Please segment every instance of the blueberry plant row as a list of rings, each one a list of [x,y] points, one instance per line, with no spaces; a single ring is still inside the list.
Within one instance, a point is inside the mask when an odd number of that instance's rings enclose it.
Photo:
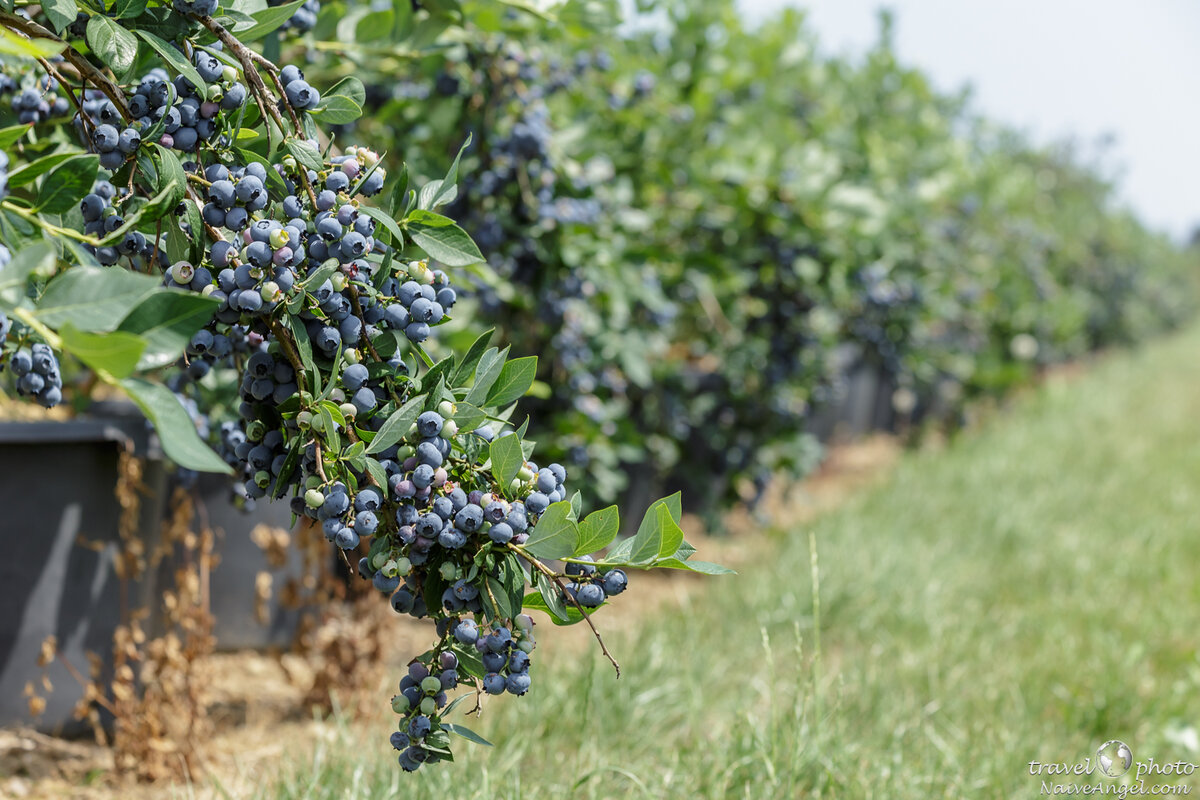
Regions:
[[[453,759],[450,737],[481,738],[448,715],[472,693],[524,695],[531,687],[534,608],[561,625],[586,622],[616,668],[590,615],[626,589],[630,571],[665,567],[717,575],[727,570],[695,559],[681,532],[678,494],[654,503],[634,536],[616,542],[620,521],[615,506],[586,514],[563,465],[534,462],[534,443],[514,411],[535,381],[538,361],[492,345],[489,330],[460,347],[438,344],[439,333],[460,311],[456,274],[484,260],[469,235],[444,210],[458,198],[459,159],[447,156],[448,172],[411,188],[406,168],[389,168],[376,150],[344,143],[333,128],[354,122],[364,110],[365,88],[357,78],[309,82],[303,63],[272,60],[279,30],[304,31],[315,11],[300,1],[277,6],[234,0],[122,0],[102,7],[85,0],[0,3],[0,55],[9,105],[0,121],[3,174],[0,222],[0,360],[16,391],[49,408],[102,382],[124,390],[154,424],[168,456],[183,469],[229,473],[243,499],[288,498],[296,517],[309,519],[339,551],[355,554],[361,579],[372,583],[398,613],[431,620],[436,644],[414,658],[391,703],[401,721],[391,740],[404,770]],[[466,131],[445,132],[461,143]]]
[[[1005,392],[1042,368],[1111,345],[1133,342],[1182,322],[1195,308],[1194,257],[1147,228],[1117,203],[1104,169],[1075,146],[1039,146],[975,113],[962,97],[937,91],[926,76],[896,60],[886,19],[877,45],[859,59],[826,56],[798,13],[785,11],[750,26],[731,0],[652,0],[621,28],[593,5],[565,3],[550,21],[527,13],[501,14],[469,2],[415,24],[405,9],[347,0],[323,0],[312,28],[283,46],[319,52],[352,52],[370,113],[343,129],[362,131],[418,174],[438,175],[450,131],[472,131],[452,212],[474,235],[486,260],[465,275],[471,318],[523,352],[541,352],[530,428],[556,458],[587,475],[585,494],[608,501],[637,483],[687,487],[689,501],[716,509],[753,496],[771,475],[811,467],[814,418],[838,397],[848,361],[879,370],[892,381],[894,411],[902,418],[953,422],[971,397]],[[346,74],[346,63],[331,57],[311,65],[334,78]]]

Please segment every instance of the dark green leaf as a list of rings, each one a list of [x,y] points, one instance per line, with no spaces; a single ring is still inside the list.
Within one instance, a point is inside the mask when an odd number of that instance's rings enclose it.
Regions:
[[[579,537],[577,525],[571,518],[571,504],[565,500],[552,504],[544,511],[534,526],[529,532],[527,541],[523,546],[529,553],[543,559],[556,559],[570,556],[575,552]]]
[[[463,386],[472,375],[484,352],[488,349],[488,345],[494,332],[494,328],[490,328],[476,339],[458,365],[451,381],[452,385],[456,387]]]
[[[0,268],[0,304],[11,308],[19,304],[25,296],[28,278],[35,273],[50,273],[57,261],[57,254],[53,247],[45,242],[37,242],[26,245],[15,252],[8,264]]]
[[[65,161],[46,176],[40,188],[35,209],[44,214],[62,214],[72,209],[92,190],[99,168],[99,157],[94,155],[79,155]]]
[[[701,561],[684,561],[673,557],[653,561],[652,566],[656,568],[662,568],[684,570],[710,575],[737,574],[734,570],[713,563]]]
[[[431,181],[422,188],[419,194],[418,208],[425,210],[432,210],[452,202],[457,196],[457,177],[461,156],[471,144],[472,138],[470,134],[462,146],[446,175],[443,179]]]
[[[57,33],[61,33],[65,27],[75,21],[78,13],[78,8],[75,0],[42,0],[41,5],[43,11]]]
[[[406,219],[408,233],[413,242],[419,246],[432,258],[448,266],[465,266],[483,261],[483,255],[467,233],[447,218],[432,212],[418,209],[413,211]]]
[[[491,462],[491,470],[498,484],[506,494],[509,485],[523,466],[524,460],[520,444],[520,438],[515,433],[510,435],[497,437],[490,445],[489,451]]]
[[[484,405],[490,389],[497,379],[506,360],[510,348],[506,348],[502,351],[498,351],[494,348],[488,349],[482,356],[476,369],[475,378],[471,388],[466,397],[467,401],[480,406]]]
[[[481,736],[465,726],[458,724],[454,724],[442,722],[441,727],[445,730],[475,743],[487,746],[494,746],[488,741]]]
[[[504,364],[495,382],[490,389],[486,403],[487,405],[503,408],[523,396],[532,384],[537,370],[537,356],[530,356],[511,360]]]
[[[295,138],[287,138],[285,142],[285,147],[298,163],[310,169],[321,171],[326,167],[319,151],[306,140]]]
[[[32,123],[28,124],[20,124],[0,129],[0,149],[8,149],[28,133],[32,127]]]
[[[403,234],[399,226],[392,217],[384,212],[380,209],[364,205],[359,208],[360,213],[365,213],[384,226],[386,230],[392,237],[391,241],[398,246],[402,245],[404,239]]]
[[[119,75],[123,75],[131,69],[137,54],[137,41],[134,35],[111,19],[103,15],[94,15],[89,19],[86,29],[86,40],[93,53],[106,65]]]
[[[389,417],[366,450],[370,454],[377,454],[397,443],[405,436],[419,415],[426,399],[424,395],[417,395],[406,402],[404,406],[394,412]]]
[[[29,163],[13,169],[8,175],[8,185],[10,189],[16,188],[32,182],[38,177],[64,162],[68,160],[84,154],[78,150],[61,152],[41,157]]]
[[[254,24],[244,28],[239,26],[236,30],[237,38],[244,43],[251,43],[276,30],[293,16],[297,10],[305,4],[308,0],[294,0],[294,2],[279,6],[269,8],[249,15],[254,19]]]
[[[140,29],[135,31],[156,53],[166,61],[173,71],[181,75],[198,90],[203,93],[207,91],[207,85],[191,61],[186,58],[174,47],[154,34]]]

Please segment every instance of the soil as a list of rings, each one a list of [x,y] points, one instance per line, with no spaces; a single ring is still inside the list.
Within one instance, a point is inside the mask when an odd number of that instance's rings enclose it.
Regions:
[[[215,731],[203,744],[202,774],[183,774],[190,787],[174,789],[191,797],[238,796],[249,793],[286,753],[304,751],[331,733],[329,725],[316,719],[303,702],[314,670],[305,658],[289,654],[246,651],[210,655],[202,663],[209,685],[209,712]],[[851,495],[887,475],[901,449],[892,437],[875,436],[831,449],[822,467],[805,481],[769,491],[757,513],[735,512],[725,520],[730,535],[707,536],[699,519],[685,517],[683,527],[700,558],[737,568],[766,545],[766,529],[781,522],[799,525],[843,503]],[[156,800],[173,795],[171,785],[133,783],[114,774],[111,750],[87,740],[64,740],[26,729],[0,729],[0,798],[79,798],[89,800]],[[605,620],[610,630],[630,625],[654,610],[684,604],[702,579],[680,571],[664,571],[637,576],[638,603],[615,603],[605,611]],[[377,606],[387,618],[388,648],[382,669],[376,669],[361,693],[377,701],[380,692],[388,692],[395,674],[412,655],[428,646],[430,631],[425,623],[396,617],[383,603]],[[592,635],[585,625],[555,630],[555,650],[592,646]],[[229,794],[221,795],[209,787],[214,781]],[[379,711],[367,706],[365,724]]]

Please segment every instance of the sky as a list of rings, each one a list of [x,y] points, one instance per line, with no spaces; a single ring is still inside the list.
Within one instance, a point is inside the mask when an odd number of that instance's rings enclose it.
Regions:
[[[950,91],[971,84],[976,109],[989,117],[1027,131],[1038,144],[1068,137],[1086,143],[1111,133],[1116,139],[1105,160],[1109,172],[1116,173],[1121,196],[1148,225],[1183,239],[1200,221],[1200,2],[1190,0],[892,0],[794,0],[785,4],[804,8],[825,52],[860,54],[877,39],[876,10],[883,4],[895,11],[895,44],[902,62],[925,69],[937,86]],[[738,0],[751,18],[764,18],[786,0]]]

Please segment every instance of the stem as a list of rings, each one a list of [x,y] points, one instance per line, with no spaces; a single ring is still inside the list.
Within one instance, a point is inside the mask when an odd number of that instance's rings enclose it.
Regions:
[[[47,73],[57,81],[77,110],[82,126],[94,135],[94,126],[90,116],[85,113],[79,100],[62,74],[47,60],[43,58],[36,58],[38,62]]]
[[[40,227],[49,233],[68,238],[96,247],[101,246],[101,240],[71,229],[62,228],[46,221],[31,211],[6,200],[0,203],[0,208],[14,213],[26,220]]]
[[[90,82],[100,89],[119,111],[125,121],[131,121],[132,117],[125,100],[123,91],[75,49],[68,45],[63,51],[63,57],[78,71],[85,82]],[[53,32],[34,22],[6,12],[0,12],[0,25],[31,38],[40,38],[65,44],[64,40],[57,36]]]
[[[531,565],[554,583],[580,612],[595,636],[603,653],[614,667],[618,679],[620,675],[620,666],[607,648],[600,633],[594,624],[588,612],[573,595],[565,591],[561,578],[538,559],[527,552],[523,547],[509,543],[507,547],[525,560]]]
[[[301,392],[306,391],[306,372],[289,334],[278,321],[273,319],[270,324],[272,332],[280,343],[285,355],[297,376],[298,387]]]

